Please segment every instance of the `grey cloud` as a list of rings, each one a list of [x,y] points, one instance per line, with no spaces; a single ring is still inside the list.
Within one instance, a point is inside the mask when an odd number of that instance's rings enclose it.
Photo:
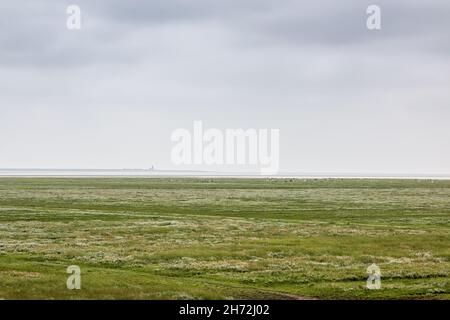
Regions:
[[[76,3],[81,7],[84,26],[83,32],[70,32],[65,29],[65,9],[68,3],[40,0],[32,2],[1,3],[0,64],[31,64],[48,67],[65,67],[114,62],[127,63],[144,58],[148,44],[152,42],[151,35],[138,41],[130,41],[135,34],[168,27],[179,27],[182,34],[184,24],[208,28],[214,23],[225,29],[231,42],[238,46],[295,46],[318,45],[327,50],[339,49],[343,46],[352,46],[394,39],[402,46],[424,51],[448,52],[448,41],[444,41],[450,28],[450,4],[437,0],[424,2],[416,0],[405,2],[396,2],[384,0],[376,1],[382,8],[383,32],[369,33],[365,26],[365,10],[371,2],[353,0],[341,1],[321,0],[308,3],[301,1],[247,0],[211,1],[207,0],[125,1],[114,0],[109,2],[80,0]],[[443,39],[432,44],[420,42],[432,36]]]

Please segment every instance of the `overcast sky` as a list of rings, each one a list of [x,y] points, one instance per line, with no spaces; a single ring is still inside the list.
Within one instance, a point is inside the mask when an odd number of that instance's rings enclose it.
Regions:
[[[402,1],[328,0],[304,1],[280,0],[210,0],[96,1],[6,0],[0,2],[0,168],[143,168],[153,165],[161,169],[178,169],[171,162],[171,133],[178,128],[192,129],[193,120],[201,120],[206,128],[280,128],[280,170],[284,172],[443,173],[450,173],[450,2],[446,0],[406,0]],[[82,30],[71,31],[66,28],[66,6],[76,3],[81,9]],[[380,5],[382,30],[370,32],[366,26],[366,7],[371,4]]]

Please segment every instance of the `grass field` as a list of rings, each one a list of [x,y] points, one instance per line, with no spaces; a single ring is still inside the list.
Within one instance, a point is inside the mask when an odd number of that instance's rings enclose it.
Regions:
[[[56,298],[69,299],[215,299],[291,299],[308,298],[331,299],[341,298],[370,299],[450,299],[450,181],[400,180],[340,180],[153,178],[0,178],[0,299]],[[382,269],[382,286],[380,290],[366,290],[367,267],[374,262]],[[78,265],[82,269],[82,290],[67,290],[66,285],[68,265]]]

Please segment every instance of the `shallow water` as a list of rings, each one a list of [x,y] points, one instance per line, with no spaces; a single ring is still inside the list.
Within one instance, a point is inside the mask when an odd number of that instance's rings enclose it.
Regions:
[[[266,176],[262,175],[257,172],[227,172],[205,171],[169,170],[150,170],[128,169],[0,169],[0,176],[9,177],[31,177],[35,176],[44,177],[94,177],[99,176],[110,177],[152,177],[159,176],[214,177],[226,177],[259,178],[263,177],[284,178],[303,178],[308,179],[333,178],[352,179],[350,178],[363,179],[429,179],[450,180],[450,174],[390,174],[376,173],[378,174],[365,173],[281,173],[271,176]]]

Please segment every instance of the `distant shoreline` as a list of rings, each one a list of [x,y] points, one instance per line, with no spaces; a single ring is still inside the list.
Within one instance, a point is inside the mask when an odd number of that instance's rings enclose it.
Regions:
[[[450,180],[450,174],[396,174],[382,173],[378,174],[372,173],[280,173],[276,175],[261,175],[258,173],[250,173],[202,171],[174,170],[156,170],[134,169],[0,169],[0,177],[12,177],[33,178],[37,177],[48,178],[137,178],[172,178],[176,177],[183,178],[252,178],[295,179],[397,179],[434,180]]]

